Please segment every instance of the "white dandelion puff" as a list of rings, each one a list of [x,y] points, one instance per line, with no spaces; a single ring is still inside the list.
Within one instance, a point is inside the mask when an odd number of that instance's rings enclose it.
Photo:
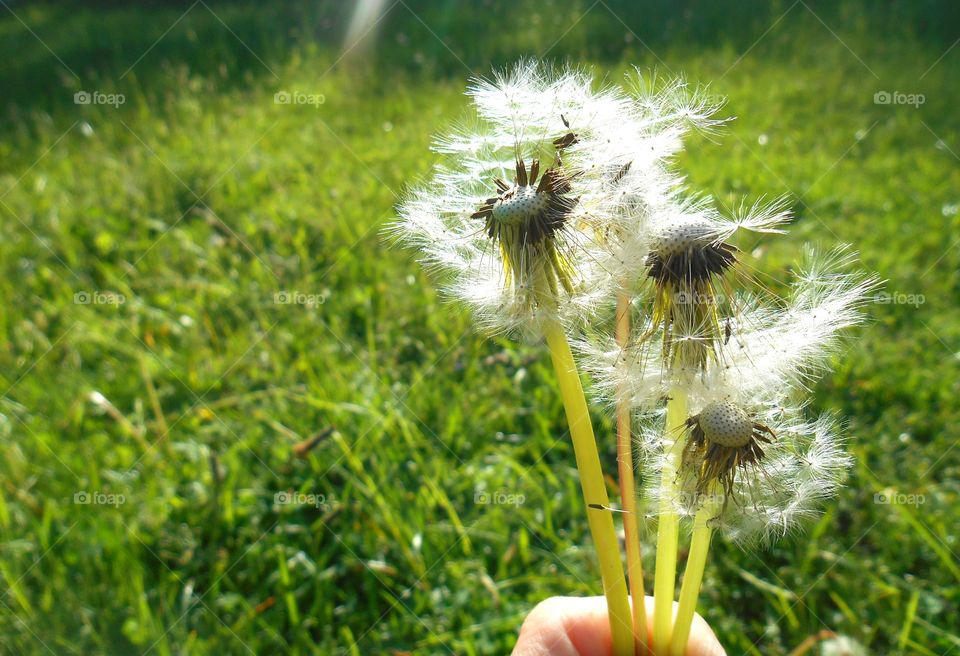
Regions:
[[[623,163],[608,159],[601,167],[583,144],[596,143],[632,119],[629,104],[622,92],[610,87],[594,90],[593,77],[584,71],[566,70],[555,73],[527,61],[489,80],[475,80],[468,92],[474,104],[475,118],[452,134],[438,139],[434,148],[446,158],[437,166],[431,180],[412,189],[399,209],[400,220],[391,228],[400,241],[420,248],[424,264],[449,274],[446,291],[471,305],[480,324],[491,330],[537,336],[547,321],[575,322],[588,316],[609,297],[616,249],[615,200],[609,189]]]
[[[825,415],[808,422],[803,397],[811,381],[824,370],[829,356],[835,353],[843,330],[863,321],[862,305],[877,286],[876,277],[844,272],[854,260],[854,254],[840,249],[821,258],[809,251],[806,264],[799,268],[788,299],[783,306],[771,306],[758,297],[743,293],[734,304],[740,308],[739,314],[718,321],[730,327],[716,361],[693,375],[682,375],[663,361],[660,344],[635,344],[625,350],[611,340],[604,344],[581,342],[579,349],[601,395],[609,401],[630,403],[638,412],[642,429],[639,436],[641,463],[647,474],[646,498],[666,503],[681,516],[690,518],[708,502],[717,507],[711,525],[738,542],[769,541],[789,533],[815,514],[823,500],[835,494],[852,460],[844,452],[835,418]],[[664,423],[663,399],[679,390],[686,396],[689,415],[680,435],[669,435]],[[685,444],[678,470],[677,486],[661,486],[660,472],[678,464],[670,460],[669,446],[678,438]]]
[[[593,374],[595,388],[600,397],[611,403],[623,400],[642,413],[654,410],[677,384],[681,384],[693,404],[710,402],[714,389],[735,390],[742,401],[773,390],[784,398],[801,391],[826,368],[829,358],[837,352],[844,330],[864,321],[863,307],[878,285],[877,277],[849,272],[856,255],[842,248],[821,256],[808,249],[783,302],[774,306],[769,299],[745,291],[734,294],[729,304],[736,312],[728,316],[718,315],[716,322],[721,326],[718,359],[714,365],[693,375],[663,366],[662,342],[634,342],[625,349],[611,339],[578,342],[585,368]],[[648,334],[654,327],[650,322],[635,327],[636,334]],[[696,339],[696,331],[677,339]]]
[[[641,460],[650,475],[642,493],[651,505],[664,502],[691,525],[695,515],[708,503],[711,507],[709,525],[731,540],[746,545],[767,544],[801,529],[806,522],[819,514],[823,502],[836,495],[853,461],[845,451],[836,418],[826,413],[811,421],[804,420],[802,406],[766,405],[767,400],[757,399],[755,406],[742,406],[725,399],[702,406],[688,421],[688,435],[677,487],[665,489],[656,476],[668,462],[663,447],[663,413],[643,417],[638,438]],[[705,424],[705,415],[714,421],[731,407],[746,420],[740,429],[732,428],[725,433]],[[722,480],[701,478],[700,474],[713,475],[724,466]]]

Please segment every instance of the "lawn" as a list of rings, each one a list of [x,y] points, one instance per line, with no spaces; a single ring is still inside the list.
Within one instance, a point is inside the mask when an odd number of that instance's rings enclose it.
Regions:
[[[763,253],[764,272],[781,280],[804,244],[852,244],[886,283],[832,374],[817,386],[812,410],[834,410],[844,418],[857,462],[845,489],[819,521],[771,548],[748,551],[717,541],[699,606],[731,654],[817,654],[808,640],[827,630],[850,637],[875,654],[960,654],[960,403],[960,122],[960,11],[952,2],[652,2],[491,0],[467,3],[398,0],[355,49],[342,56],[352,7],[340,2],[20,2],[0,1],[0,338],[0,652],[12,654],[508,653],[525,613],[548,595],[600,593],[564,417],[544,348],[476,333],[464,309],[447,303],[409,253],[386,244],[381,233],[406,185],[430,172],[430,136],[463,116],[467,79],[524,56],[589,64],[613,82],[633,66],[683,74],[729,99],[723,114],[738,117],[718,139],[694,138],[677,164],[692,184],[728,206],[744,196],[788,194],[797,217],[788,237],[740,244]],[[594,415],[605,471],[616,471],[610,419],[599,406]],[[876,102],[883,92],[915,95],[913,104]]]

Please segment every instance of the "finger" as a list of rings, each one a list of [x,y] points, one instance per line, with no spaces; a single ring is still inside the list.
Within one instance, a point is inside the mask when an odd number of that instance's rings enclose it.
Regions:
[[[518,641],[513,652],[513,656],[608,656],[611,651],[611,635],[605,597],[576,598],[572,597],[553,597],[538,604],[523,623]]]

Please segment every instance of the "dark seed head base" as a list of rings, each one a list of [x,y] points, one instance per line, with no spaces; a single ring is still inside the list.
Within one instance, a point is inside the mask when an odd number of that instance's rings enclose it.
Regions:
[[[484,219],[484,230],[493,243],[499,246],[507,278],[504,284],[513,285],[521,291],[531,292],[530,303],[543,303],[555,298],[559,285],[569,292],[573,290],[572,268],[565,256],[560,238],[578,201],[570,195],[572,177],[557,164],[540,175],[540,162],[535,158],[528,167],[519,158],[516,163],[516,178],[512,185],[501,179],[495,179],[498,195],[487,199],[470,218]]]

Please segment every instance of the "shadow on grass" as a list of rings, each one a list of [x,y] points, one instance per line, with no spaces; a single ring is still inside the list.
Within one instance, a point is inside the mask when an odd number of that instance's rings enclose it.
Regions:
[[[657,55],[673,49],[729,47],[741,54],[762,40],[765,55],[776,56],[778,44],[786,55],[796,42],[766,38],[782,20],[787,25],[808,11],[844,35],[850,31],[874,35],[877,42],[908,34],[928,44],[938,57],[960,33],[960,6],[947,0],[890,1],[880,11],[858,2],[836,3],[812,0],[775,2],[756,0],[729,2],[653,0],[580,0],[573,2],[522,0],[486,0],[479,2],[435,2],[428,0],[387,0],[382,18],[371,33],[376,35],[375,66],[363,82],[389,81],[392,71],[432,77],[463,77],[469,70],[480,73],[523,56],[615,63],[626,61],[670,67]],[[10,3],[0,17],[0,77],[6,114],[12,119],[24,111],[58,112],[72,109],[76,90],[122,93],[139,90],[152,99],[183,83],[176,70],[214,78],[225,88],[250,85],[264,80],[282,89],[285,65],[305,48],[319,50],[331,64],[339,57],[353,5],[335,1],[311,2],[304,0],[270,3],[235,1],[178,0],[167,2],[151,1],[133,4],[111,1],[89,2],[79,6],[62,2],[28,4]]]

